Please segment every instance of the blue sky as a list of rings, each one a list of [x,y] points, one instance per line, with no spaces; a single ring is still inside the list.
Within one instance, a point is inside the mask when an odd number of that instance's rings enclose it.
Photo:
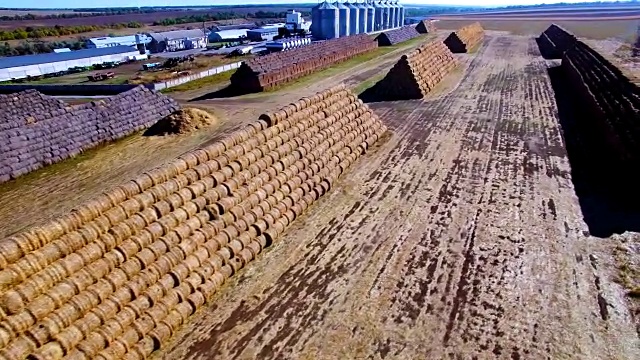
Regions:
[[[170,5],[174,6],[185,5],[210,5],[233,4],[259,4],[296,3],[294,2],[311,3],[317,2],[317,0],[290,0],[286,1],[264,0],[187,0],[183,1],[159,0],[95,0],[89,1],[67,0],[0,0],[0,7],[39,8],[62,8],[85,7],[119,7],[142,6],[165,6]],[[478,5],[487,6],[526,5],[544,3],[566,2],[571,3],[585,1],[559,0],[485,0],[481,1],[463,0],[401,0],[401,3],[410,3],[415,4],[419,3],[430,4]]]

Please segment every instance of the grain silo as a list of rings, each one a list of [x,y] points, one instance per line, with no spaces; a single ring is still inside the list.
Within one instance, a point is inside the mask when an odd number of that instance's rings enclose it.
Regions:
[[[321,15],[320,6],[322,5],[320,2],[319,4],[311,8],[311,14],[312,20],[310,30],[312,34],[317,35],[321,34],[321,18],[320,13]]]
[[[383,30],[383,8],[381,2],[375,2],[375,0],[372,4],[375,14],[374,28],[373,31],[379,31]]]
[[[360,16],[358,7],[351,3],[347,2],[346,1],[343,5],[349,9],[349,35],[355,35],[359,33],[359,14]]]
[[[349,8],[345,6],[341,3],[337,1],[332,4],[338,11],[338,16],[339,22],[338,26],[339,32],[339,37],[350,36],[350,19],[349,12],[350,14]]]
[[[393,27],[399,27],[404,25],[400,23],[400,6],[398,2],[398,0],[394,0],[390,2],[394,9],[393,14],[391,21],[392,21],[394,25]]]
[[[367,32],[374,32],[375,30],[375,21],[376,17],[375,8],[374,8],[372,3],[367,0],[366,1],[363,5],[366,9],[367,15]]]
[[[396,18],[396,14],[397,8],[394,3],[393,0],[390,0],[386,3],[389,7],[389,28],[395,28],[397,27]]]
[[[327,1],[323,1],[317,8],[319,21],[319,26],[314,26],[314,29],[317,29],[316,32],[312,32],[314,37],[318,39],[331,39],[339,37],[339,16],[338,9]],[[312,26],[314,25],[312,22]]]
[[[364,33],[368,32],[367,25],[368,27],[368,22],[367,9],[364,3],[360,3],[356,1],[354,4],[355,8],[356,7],[359,14],[359,30],[358,28],[359,33]]]
[[[382,11],[383,15],[382,24],[382,29],[386,30],[390,28],[390,7],[387,1],[386,0],[381,2]]]
[[[399,18],[398,16],[399,22],[399,26],[404,26],[405,18],[405,10],[402,4],[398,3],[399,9]]]

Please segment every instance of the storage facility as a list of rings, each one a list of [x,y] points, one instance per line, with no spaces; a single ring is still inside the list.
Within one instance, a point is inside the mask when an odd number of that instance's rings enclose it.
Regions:
[[[87,48],[100,48],[122,46],[130,46],[135,47],[139,44],[147,44],[151,42],[152,38],[145,34],[138,34],[136,35],[123,36],[115,37],[105,37],[91,38],[86,40],[86,44]]]
[[[149,33],[149,35],[152,39],[147,48],[153,53],[177,51],[190,49],[205,48],[207,47],[207,37],[202,29],[194,29],[192,30],[180,30],[155,33]]]
[[[261,28],[257,29],[247,30],[247,38],[252,41],[263,41],[267,40],[267,41],[271,40],[278,35],[278,28]]]
[[[357,2],[339,1],[330,3],[326,0],[312,8],[312,20],[311,31],[314,38],[321,40],[353,35],[364,33],[380,32],[397,28],[403,25],[404,21],[404,7],[395,0],[374,1],[370,0],[361,3]]]
[[[83,67],[110,62],[126,61],[139,55],[139,51],[129,46],[118,46],[114,47],[87,49],[67,52],[5,57],[0,57],[0,81],[6,81],[46,75],[66,71],[75,67]]]
[[[275,40],[266,43],[265,46],[269,51],[284,51],[309,45],[312,43],[311,38],[306,37],[304,38],[290,38]]]
[[[245,30],[258,28],[258,26],[254,23],[244,23],[246,24],[225,25],[218,25],[211,27],[211,30],[216,32],[220,31],[229,30],[234,30],[245,29]]]
[[[230,30],[223,30],[210,33],[208,38],[210,42],[214,42],[231,41],[243,39],[247,38],[247,29],[235,29]]]

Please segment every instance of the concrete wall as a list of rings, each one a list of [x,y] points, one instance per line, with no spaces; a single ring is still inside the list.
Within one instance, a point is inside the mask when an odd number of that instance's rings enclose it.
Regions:
[[[198,73],[183,77],[169,80],[165,82],[158,83],[152,84],[152,90],[160,90],[170,88],[176,86],[195,80],[208,76],[210,76],[229,71],[236,69],[243,63],[241,62],[234,63],[225,65],[215,68],[203,71]]]

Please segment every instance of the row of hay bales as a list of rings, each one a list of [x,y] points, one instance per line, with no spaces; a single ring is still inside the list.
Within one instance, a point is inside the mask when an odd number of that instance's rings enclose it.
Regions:
[[[258,92],[267,90],[349,59],[360,54],[373,50],[378,46],[366,33],[314,43],[308,46],[288,51],[273,53],[252,59],[243,63],[231,77],[231,85],[236,89],[246,92]]]
[[[617,179],[613,182],[619,186],[624,183],[629,185],[633,188],[637,188],[635,171],[640,164],[640,91],[638,79],[631,75],[626,74],[618,67],[582,41],[576,41],[573,46],[566,50],[562,58],[561,68],[573,95],[578,98],[581,116],[578,126],[585,128],[599,139],[598,146],[599,157],[605,159],[606,164],[600,164],[611,171],[606,176]]]
[[[564,53],[577,42],[576,36],[558,25],[552,24],[536,39],[542,56],[548,59],[561,59]]]
[[[470,51],[482,42],[484,38],[484,30],[480,23],[476,22],[465,26],[450,34],[444,41],[445,45],[449,48],[452,53],[466,53]]]
[[[33,91],[29,91],[8,95],[0,95],[0,106],[3,110],[0,120],[0,182],[5,182],[43,167],[75,156],[86,150],[107,142],[119,139],[148,127],[180,108],[173,99],[140,86],[131,90],[104,100],[72,106]]]
[[[438,30],[437,29],[437,28],[434,21],[430,20],[421,20],[415,27],[416,31],[417,31],[421,34],[425,34],[432,33]]]
[[[457,61],[447,47],[441,41],[433,41],[422,45],[408,54],[404,55],[400,59],[376,86],[376,97],[388,100],[418,99],[423,97],[428,93],[433,90],[438,83],[450,72],[457,66]]]
[[[268,247],[310,206],[330,190],[335,182],[387,129],[365,104],[342,85],[303,99],[269,114],[210,145],[184,154],[166,165],[147,172],[101,195],[59,218],[0,242],[0,359],[145,359],[168,342],[171,336],[210,300],[223,283]]]
[[[378,46],[392,46],[409,40],[420,36],[420,33],[417,31],[416,26],[410,25],[409,26],[405,26],[392,30],[386,31],[382,33],[376,37],[376,41],[378,42]]]

